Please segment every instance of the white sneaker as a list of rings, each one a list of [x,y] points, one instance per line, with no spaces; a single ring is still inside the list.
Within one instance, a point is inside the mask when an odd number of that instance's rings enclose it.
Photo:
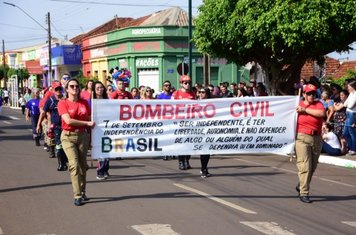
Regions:
[[[95,178],[98,180],[106,180],[105,176],[99,175]]]

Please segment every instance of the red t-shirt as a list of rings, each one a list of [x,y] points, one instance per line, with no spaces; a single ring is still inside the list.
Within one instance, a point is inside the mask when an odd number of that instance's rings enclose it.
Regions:
[[[111,93],[111,99],[133,99],[132,94],[130,92],[126,91],[117,90]]]
[[[82,99],[89,100],[91,99],[91,92],[89,92],[86,90],[82,91],[81,90],[80,96]]]
[[[70,118],[82,121],[88,121],[90,117],[91,113],[91,111],[89,105],[87,101],[83,99],[78,99],[78,101],[77,102],[73,102],[67,99],[66,99],[58,101],[58,107],[57,105],[58,111],[60,116],[67,113],[69,114]],[[86,125],[80,126],[73,126],[66,124],[63,118],[62,119],[62,129],[68,131],[77,132],[81,132],[85,130],[86,129]]]
[[[45,104],[49,97],[50,97],[55,94],[51,91],[49,89],[45,94],[43,98],[41,100],[39,104],[39,107],[40,109],[44,107]]]
[[[304,113],[299,113],[297,121],[297,133],[300,133],[311,134],[312,130],[313,131],[317,132],[314,134],[321,134],[322,127],[323,121],[323,117],[315,117],[311,115]],[[309,105],[304,104],[304,101],[301,101],[299,105],[304,108],[309,108],[313,109],[322,110],[324,111],[324,107],[322,103],[320,101],[316,101]]]
[[[193,91],[189,91],[185,92],[180,89],[178,90],[176,90],[172,95],[173,99],[178,100],[184,99],[195,100],[195,93]]]

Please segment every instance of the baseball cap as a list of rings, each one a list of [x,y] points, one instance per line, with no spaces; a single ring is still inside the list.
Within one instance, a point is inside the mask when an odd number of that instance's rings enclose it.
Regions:
[[[54,90],[58,87],[62,87],[60,82],[58,81],[53,81],[51,85]]]
[[[315,92],[317,89],[315,86],[311,84],[307,84],[306,86],[305,84],[304,91],[306,93],[311,92]]]

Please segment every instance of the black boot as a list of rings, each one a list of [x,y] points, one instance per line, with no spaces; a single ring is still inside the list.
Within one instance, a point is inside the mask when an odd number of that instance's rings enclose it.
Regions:
[[[184,162],[186,166],[186,169],[190,169],[193,167],[191,167],[189,162],[190,158],[190,155],[186,156],[184,156]]]
[[[63,171],[67,171],[68,169],[68,168],[67,164],[68,160],[63,150],[61,150],[62,152],[61,163]]]
[[[179,169],[182,170],[187,170],[187,167],[184,161],[179,161]]]
[[[40,146],[40,137],[35,137],[35,142],[36,146]]]
[[[51,146],[47,147],[49,148],[49,157],[51,158],[55,158],[55,146]]]
[[[182,170],[186,170],[187,169],[186,165],[184,161],[184,156],[178,156],[179,165],[179,169]]]
[[[62,159],[62,155],[57,152],[57,156],[58,164],[57,171],[65,171],[64,166],[62,163],[63,161]]]

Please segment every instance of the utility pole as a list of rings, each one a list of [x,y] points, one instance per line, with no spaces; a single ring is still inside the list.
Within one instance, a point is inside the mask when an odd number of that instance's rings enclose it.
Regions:
[[[50,14],[48,11],[47,15],[48,31],[48,63],[48,81],[47,86],[49,87],[52,81],[52,64],[51,57],[52,59],[51,46],[51,27]]]
[[[5,44],[3,39],[2,41],[2,49],[3,65],[3,72],[4,86],[6,87],[7,78],[6,69],[6,64],[5,49]]]
[[[189,0],[188,8],[189,22],[189,35],[188,39],[189,51],[188,58],[189,56],[189,75],[193,80],[192,75],[192,43],[192,0]]]

